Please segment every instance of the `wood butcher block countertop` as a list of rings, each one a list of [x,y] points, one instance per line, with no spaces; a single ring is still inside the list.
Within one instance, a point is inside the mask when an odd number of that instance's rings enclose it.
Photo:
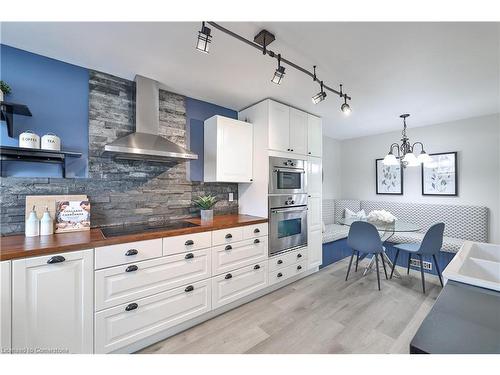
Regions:
[[[27,237],[20,235],[5,236],[0,238],[0,261],[14,259],[44,255],[54,253],[73,251],[99,247],[108,245],[181,235],[215,230],[268,222],[267,218],[258,217],[246,215],[222,215],[214,216],[213,222],[202,225],[199,218],[188,219],[184,220],[199,226],[161,231],[150,232],[106,238],[100,229],[93,229],[83,232],[75,232],[34,237]]]

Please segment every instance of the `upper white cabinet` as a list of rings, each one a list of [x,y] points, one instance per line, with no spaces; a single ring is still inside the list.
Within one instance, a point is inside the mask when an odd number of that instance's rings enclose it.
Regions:
[[[205,121],[204,126],[204,182],[223,182],[248,183],[252,181],[253,169],[253,124],[220,116],[213,116]]]
[[[72,353],[93,353],[93,281],[94,277],[93,256],[93,250],[78,251],[12,261],[12,350],[18,349],[39,350],[60,350]]]
[[[307,117],[307,155],[317,157],[322,157],[322,122],[321,118],[308,114]]]
[[[321,119],[302,111],[288,106],[284,104],[269,100],[268,108],[269,114],[268,118],[269,130],[269,138],[268,149],[286,152],[290,152],[296,154],[322,157],[322,124]]]
[[[10,351],[11,345],[11,261],[2,261],[0,264],[0,320],[1,324],[0,327],[0,353]]]
[[[322,193],[322,159],[315,157],[307,157],[307,192],[309,196],[321,197]]]
[[[290,108],[290,147],[289,151],[300,154],[305,155],[307,151],[308,121],[308,114],[302,111],[298,110],[294,108]]]
[[[269,143],[268,145],[269,149],[288,152],[290,149],[290,108],[286,105],[273,101],[269,101]]]

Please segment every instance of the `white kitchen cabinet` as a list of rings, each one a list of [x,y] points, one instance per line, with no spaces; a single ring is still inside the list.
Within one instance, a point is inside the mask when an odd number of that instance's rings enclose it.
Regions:
[[[308,200],[308,268],[310,269],[318,266],[322,264],[322,201],[321,197],[309,197]]]
[[[148,259],[160,257],[162,254],[162,239],[153,239],[151,240],[146,240],[99,247],[95,249],[95,268],[97,269],[115,266],[117,265],[140,261]]]
[[[307,157],[307,191],[309,196],[320,197],[322,194],[322,159],[314,157]]]
[[[208,312],[211,310],[211,281],[208,279],[174,289],[137,300],[128,304],[120,305],[95,313],[95,353],[108,353],[134,343],[142,339]]]
[[[307,151],[308,139],[307,141],[308,133],[308,114],[302,111],[298,110],[294,108],[290,108],[290,143],[289,147],[291,152],[299,154],[306,155]]]
[[[28,350],[43,351],[58,350],[71,353],[93,353],[93,281],[94,277],[93,256],[93,250],[78,251],[23,259],[12,261],[12,350],[28,348]]]
[[[290,151],[290,107],[281,103],[270,100],[269,103],[269,113],[268,117],[269,127],[269,143],[268,145],[269,149],[288,152]]]
[[[267,237],[261,237],[261,238],[246,240],[227,245],[216,246],[212,248],[212,274],[217,275],[241,267],[265,260],[268,256],[268,248]]]
[[[293,277],[306,271],[307,264],[306,260],[295,263],[295,264],[280,269],[270,270],[269,275],[269,286],[283,281],[289,278]]]
[[[223,182],[248,183],[252,181],[253,169],[253,124],[217,115],[204,121],[204,182]]]
[[[0,300],[1,304],[0,309],[0,353],[8,353],[11,348],[11,261],[2,261],[0,264]]]
[[[322,157],[322,122],[321,118],[308,114],[307,125],[307,155],[317,157]]]
[[[213,307],[214,309],[237,300],[261,289],[268,285],[268,281],[267,260],[265,261],[257,262],[254,264],[212,278],[212,295]]]
[[[95,271],[95,310],[97,311],[135,300],[207,278],[211,277],[211,249],[204,249],[186,253],[177,254],[126,265]]]

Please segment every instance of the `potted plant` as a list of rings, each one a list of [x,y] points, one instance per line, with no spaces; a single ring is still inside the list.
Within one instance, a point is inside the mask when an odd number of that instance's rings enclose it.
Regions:
[[[9,95],[11,92],[11,88],[5,81],[1,80],[0,81],[0,101],[3,101],[5,96]]]
[[[209,222],[213,220],[213,206],[216,204],[217,200],[215,196],[210,195],[206,195],[204,196],[200,196],[196,199],[193,202],[201,209],[200,214],[201,212],[201,221],[204,222]]]

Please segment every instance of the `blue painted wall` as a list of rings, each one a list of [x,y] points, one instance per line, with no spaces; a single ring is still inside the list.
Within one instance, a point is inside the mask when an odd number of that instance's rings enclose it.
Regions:
[[[70,159],[66,165],[66,177],[87,177],[88,147],[88,70],[80,67],[1,44],[0,46],[1,78],[11,86],[13,92],[6,100],[26,104],[31,110],[33,117],[14,116],[15,129],[14,138],[8,137],[5,123],[0,124],[0,145],[18,146],[18,135],[26,130],[31,130],[40,136],[50,132],[54,133],[60,137],[63,149],[80,152],[84,155],[79,159]],[[9,162],[4,164],[4,176],[27,177],[61,177],[60,166],[40,163]]]
[[[213,104],[195,99],[186,97],[186,113],[187,127],[189,131],[190,144],[189,146],[190,150],[198,154],[198,159],[190,162],[190,181],[203,181],[203,168],[204,160],[203,156],[204,150],[204,121],[209,118],[215,115],[219,115],[231,118],[237,119],[237,112],[233,110]]]

